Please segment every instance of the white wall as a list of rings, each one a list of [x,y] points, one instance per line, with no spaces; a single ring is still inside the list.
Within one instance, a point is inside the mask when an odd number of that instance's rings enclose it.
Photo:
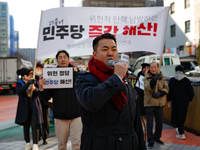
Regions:
[[[175,2],[175,13],[172,14],[171,15],[169,11],[169,16],[167,28],[166,38],[166,42],[165,47],[167,48],[171,48],[178,47],[185,44],[186,41],[190,41],[191,45],[192,44],[194,37],[194,0],[190,0],[190,7],[186,9],[185,10],[185,5],[184,1],[186,0],[164,0],[164,6],[170,6],[171,3]],[[170,28],[172,24],[176,24],[176,33],[175,37],[171,37],[171,33]],[[190,20],[190,31],[189,33],[185,33],[185,21],[188,21],[186,20]]]

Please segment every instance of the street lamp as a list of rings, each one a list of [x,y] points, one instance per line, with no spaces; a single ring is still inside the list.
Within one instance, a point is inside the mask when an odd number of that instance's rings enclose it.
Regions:
[[[189,41],[188,40],[185,44],[185,46],[189,46],[188,47],[191,45]]]

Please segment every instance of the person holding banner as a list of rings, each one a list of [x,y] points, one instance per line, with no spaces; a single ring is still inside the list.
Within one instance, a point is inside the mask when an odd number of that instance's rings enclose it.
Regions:
[[[81,138],[81,150],[94,150],[98,149],[103,150],[146,150],[141,122],[139,114],[136,110],[135,102],[136,98],[136,92],[131,83],[127,78],[126,71],[127,73],[128,66],[126,63],[118,62],[114,64],[114,68],[107,64],[109,60],[116,61],[118,58],[118,52],[117,48],[116,39],[114,35],[107,33],[97,37],[93,40],[93,57],[89,61],[88,65],[90,72],[80,72],[75,84],[77,99],[80,105],[81,109],[81,116],[83,124],[83,132]]]
[[[47,89],[43,90],[43,86],[45,83],[45,79],[40,80],[40,89],[42,92],[40,93],[40,97],[45,100],[48,101],[52,96],[53,100],[53,113],[55,120],[55,132],[58,142],[58,150],[66,150],[66,148],[68,140],[69,133],[70,131],[70,136],[73,150],[79,150],[80,148],[82,128],[82,124],[80,116],[80,113],[74,87],[75,81],[78,75],[78,72],[73,71],[73,81],[73,88],[65,88],[51,89]],[[63,67],[63,68],[67,67],[71,67],[72,69],[73,70],[73,66],[69,63],[69,54],[65,50],[61,50],[57,52],[56,57],[58,65],[59,68]]]
[[[40,132],[40,136],[42,136],[44,146],[46,144],[48,144],[47,138],[49,137],[49,108],[51,104],[52,103],[50,103],[46,101],[41,100],[41,101],[43,116],[42,131],[41,128],[39,128]],[[38,61],[36,65],[35,74],[36,83],[38,84],[39,87],[39,81],[41,78],[42,77],[42,73],[44,65],[42,64]]]
[[[33,150],[39,150],[38,148],[39,134],[39,124],[43,124],[42,108],[39,97],[38,98],[39,93],[39,89],[38,89],[34,79],[32,79],[32,70],[28,68],[22,68],[17,71],[17,75],[21,75],[21,77],[17,82],[16,90],[19,97],[18,105],[17,110],[15,121],[16,124],[23,125],[24,134],[24,138],[26,142],[25,150],[31,150],[30,137],[30,125],[32,128]],[[33,92],[32,96],[31,97],[31,92]]]
[[[149,69],[145,74],[145,76],[143,80],[144,82],[144,105],[146,110],[147,126],[148,148],[152,149],[154,145],[154,141],[155,141],[161,144],[164,144],[160,139],[162,131],[163,121],[163,107],[165,104],[165,95],[169,92],[169,88],[162,73],[163,72],[158,73],[158,69],[159,67],[158,63],[154,62],[153,61],[150,65]],[[153,119],[155,115],[156,128],[155,126],[155,132],[153,135]],[[156,93],[155,91],[157,81],[158,83],[158,90]]]

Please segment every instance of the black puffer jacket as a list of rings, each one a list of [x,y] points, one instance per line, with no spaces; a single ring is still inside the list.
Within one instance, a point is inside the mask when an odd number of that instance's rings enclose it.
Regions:
[[[40,93],[40,98],[43,100],[48,101],[52,96],[53,100],[53,112],[54,118],[59,119],[73,119],[79,117],[80,117],[80,113],[77,101],[74,87],[75,81],[78,75],[78,73],[74,71],[73,72],[73,88],[55,89],[47,89],[41,92]],[[70,67],[72,67],[71,64]]]

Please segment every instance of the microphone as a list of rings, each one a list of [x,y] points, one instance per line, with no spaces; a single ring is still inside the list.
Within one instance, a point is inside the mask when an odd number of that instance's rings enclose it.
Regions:
[[[117,59],[116,61],[110,60],[107,61],[107,65],[110,67],[114,67],[115,64],[119,62],[121,62]],[[128,70],[127,69],[127,74],[135,76],[137,75],[134,75],[134,73]]]

